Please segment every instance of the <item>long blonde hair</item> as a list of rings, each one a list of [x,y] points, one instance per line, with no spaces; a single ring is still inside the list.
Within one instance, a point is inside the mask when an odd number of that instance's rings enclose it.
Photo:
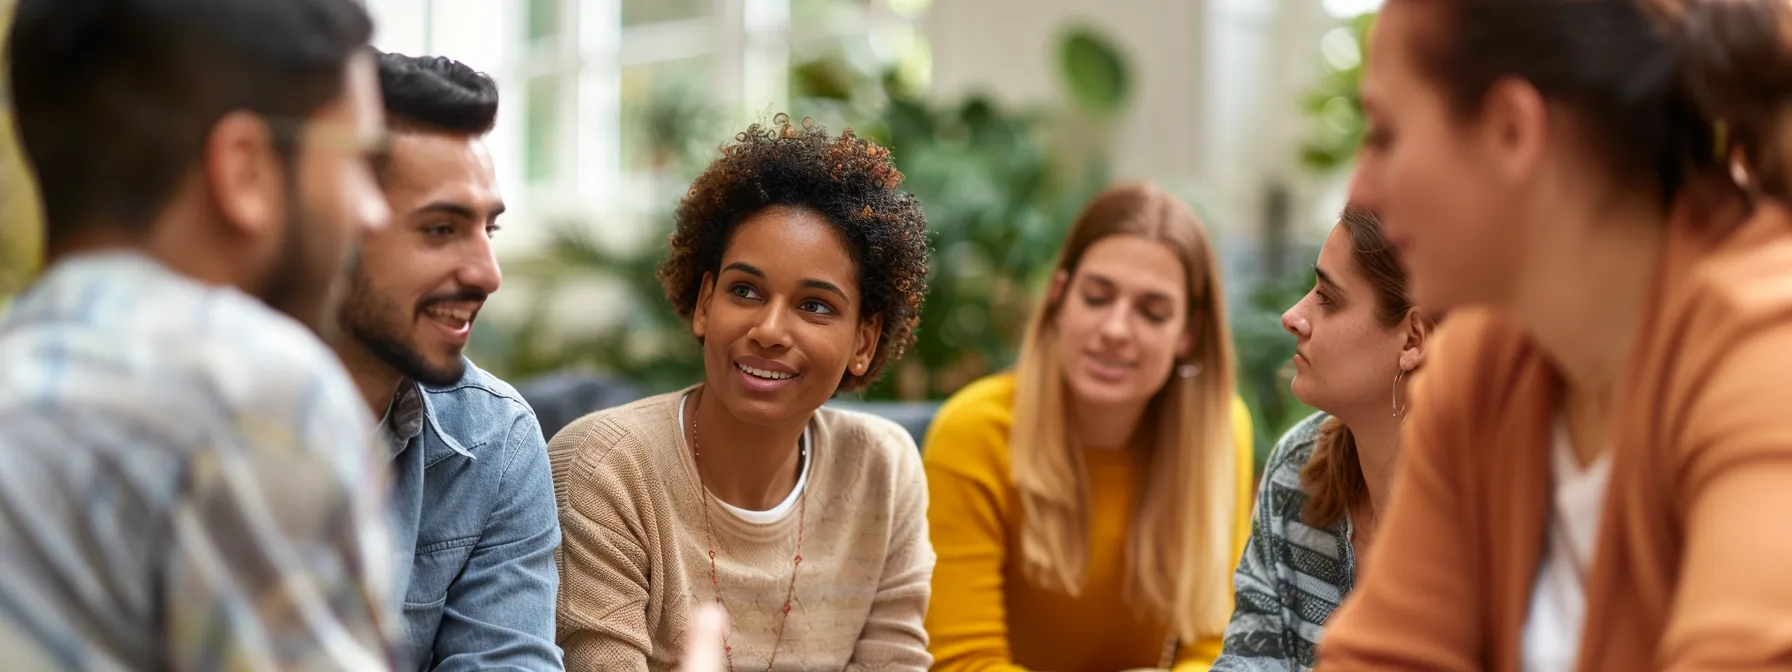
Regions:
[[[1147,183],[1112,186],[1092,200],[1074,222],[1054,270],[1073,277],[1084,254],[1098,239],[1132,233],[1164,244],[1176,253],[1185,270],[1191,351],[1180,363],[1199,366],[1195,377],[1172,376],[1153,398],[1141,424],[1156,422],[1147,480],[1128,533],[1126,602],[1170,623],[1173,633],[1185,641],[1222,634],[1231,613],[1232,537],[1238,502],[1237,462],[1231,417],[1235,372],[1218,265],[1202,225],[1186,204]],[[1055,318],[1067,292],[1046,297],[1032,319],[1019,355],[1011,439],[1014,477],[1025,515],[1020,534],[1023,572],[1036,585],[1073,596],[1081,592],[1088,571],[1089,489],[1082,445],[1070,426],[1068,392],[1056,351]]]

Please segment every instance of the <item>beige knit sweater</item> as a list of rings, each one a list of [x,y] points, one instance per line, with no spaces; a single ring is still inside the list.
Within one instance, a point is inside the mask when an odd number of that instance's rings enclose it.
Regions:
[[[788,590],[800,507],[772,524],[754,524],[731,513],[700,487],[692,454],[677,422],[682,391],[587,415],[559,432],[549,445],[563,534],[559,563],[558,637],[569,670],[669,670],[675,668],[694,605],[715,600],[701,506],[709,507],[720,584],[729,615],[735,670],[764,670],[776,632],[779,613]],[[867,415],[824,408],[814,414],[801,566],[783,639],[776,656],[777,670],[923,670],[931,664],[923,622],[935,558],[929,542],[926,519],[927,487],[913,438],[893,422]]]

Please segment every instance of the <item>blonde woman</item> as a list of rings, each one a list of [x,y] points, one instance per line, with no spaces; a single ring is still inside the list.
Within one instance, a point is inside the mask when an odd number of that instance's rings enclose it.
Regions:
[[[1230,575],[1248,532],[1252,489],[1249,415],[1233,395],[1234,369],[1217,263],[1199,221],[1187,206],[1151,185],[1113,186],[1093,200],[1074,223],[1045,297],[1028,331],[1016,369],[972,383],[945,404],[930,428],[923,455],[930,491],[929,524],[938,559],[927,626],[937,670],[1049,668],[1060,672],[1108,672],[1137,668],[1205,669],[1215,657],[1232,608]]]

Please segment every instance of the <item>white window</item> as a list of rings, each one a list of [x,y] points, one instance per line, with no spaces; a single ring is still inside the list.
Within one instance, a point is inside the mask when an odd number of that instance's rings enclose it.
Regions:
[[[519,252],[541,244],[550,227],[573,221],[587,223],[600,240],[622,248],[645,243],[689,183],[664,139],[688,135],[693,124],[716,136],[683,150],[709,153],[748,124],[789,108],[788,73],[793,59],[848,41],[904,50],[917,39],[915,20],[930,0],[440,0],[368,0],[379,26],[375,44],[388,51],[449,56],[493,75],[503,94],[498,128],[490,140],[502,187],[518,225],[507,227],[500,251]]]

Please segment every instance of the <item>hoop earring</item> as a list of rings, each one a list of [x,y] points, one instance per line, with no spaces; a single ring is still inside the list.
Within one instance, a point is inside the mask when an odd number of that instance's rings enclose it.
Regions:
[[[1405,369],[1400,369],[1397,373],[1392,389],[1392,417],[1398,418],[1403,416],[1407,409],[1400,396],[1400,382],[1405,372]]]
[[[1176,369],[1176,376],[1186,379],[1193,378],[1201,373],[1201,366],[1197,363],[1186,363],[1179,365]]]

